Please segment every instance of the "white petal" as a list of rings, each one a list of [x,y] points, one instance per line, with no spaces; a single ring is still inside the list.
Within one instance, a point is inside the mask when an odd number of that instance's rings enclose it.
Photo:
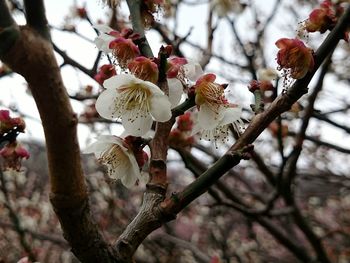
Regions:
[[[216,129],[211,129],[213,130],[202,130],[201,138],[205,140],[210,141],[215,140],[214,136],[215,130]],[[216,144],[216,141],[215,142]]]
[[[125,152],[129,159],[131,166],[133,170],[133,174],[138,175],[135,177],[140,178],[141,174],[140,173],[140,169],[135,157],[134,153],[130,150],[128,150]]]
[[[199,63],[189,62],[189,63],[182,66],[183,72],[184,70],[185,75],[188,79],[192,81],[196,81],[199,77],[203,75],[204,73]]]
[[[155,130],[154,132],[151,128],[146,134],[142,135],[142,139],[143,138],[146,140],[150,140],[154,138],[155,132]],[[119,137],[124,138],[129,135],[125,130],[119,135]]]
[[[124,147],[122,138],[116,136],[110,135],[101,135],[97,137],[95,142],[88,146],[87,145],[86,149],[82,152],[87,154],[90,153],[95,153],[96,157],[99,158],[101,153],[103,152],[114,144],[116,144],[120,146],[123,151],[127,151],[128,149],[125,147]]]
[[[239,121],[242,113],[242,109],[239,107],[234,107],[236,108],[229,107],[224,110],[223,118],[220,122],[220,125],[225,125]]]
[[[115,30],[112,29],[112,28],[104,24],[99,24],[92,26],[99,31],[103,33],[109,33]]]
[[[157,96],[152,96],[151,101],[151,107],[150,109],[153,119],[159,122],[163,122],[168,121],[171,117],[171,105],[168,96],[164,95],[159,95]]]
[[[95,106],[98,113],[104,118],[112,120],[116,118],[114,115],[115,115],[115,103],[118,93],[114,90],[111,89],[107,89],[101,93],[97,99],[96,102]]]
[[[183,92],[183,87],[181,81],[180,81],[176,78],[168,78],[167,80],[169,91],[169,100],[171,104],[171,108],[172,108],[176,107],[179,103],[181,99]]]
[[[114,91],[119,88],[126,85],[137,82],[138,79],[133,75],[131,74],[121,74],[113,76],[112,77],[104,81],[103,86],[107,89],[113,89]]]
[[[141,136],[145,134],[151,129],[153,121],[151,116],[150,115],[144,116],[138,116],[135,120],[135,111],[126,111],[124,115],[122,117],[122,124],[125,130],[125,131],[128,135],[137,136]],[[134,109],[137,110],[139,109]]]
[[[131,165],[129,160],[126,156],[120,157],[122,156],[118,156],[119,158],[118,162],[119,161],[120,162],[118,166],[116,167],[114,167],[113,171],[110,173],[109,174],[110,177],[114,179],[120,179],[129,174],[131,170]],[[121,162],[121,159],[122,157],[124,162]],[[108,164],[107,166],[109,166]],[[109,169],[108,170],[109,172]]]
[[[111,143],[107,142],[101,142],[97,141],[91,144],[92,145],[87,146],[83,152],[85,154],[94,153],[97,159],[101,157],[101,153],[103,152],[110,147],[111,147]]]
[[[127,170],[125,170],[125,175],[120,178],[123,185],[129,188],[135,185],[137,179],[141,178],[141,174],[136,160],[133,154],[129,154],[129,158],[130,162],[129,166]]]
[[[198,133],[202,130],[202,127],[200,126],[198,122],[196,122],[193,126],[191,133],[191,137],[192,136]]]
[[[151,82],[147,81],[145,81],[138,79],[139,83],[140,83],[149,88],[149,89],[153,95],[164,95],[164,93],[158,86]]]
[[[209,107],[205,104],[202,104],[198,113],[198,121],[201,127],[208,130],[213,129],[218,126],[223,117],[223,113],[222,109],[218,109],[218,112],[215,112]]]
[[[131,173],[131,169],[129,169],[127,174],[124,176],[120,178],[120,179],[122,183],[125,187],[130,188],[135,185],[135,184],[137,180],[137,179],[136,175]]]
[[[112,51],[113,50],[109,48],[109,43],[115,39],[113,36],[110,36],[106,34],[102,33],[102,34],[95,38],[94,42],[97,48],[102,51],[106,53],[111,53]]]
[[[141,177],[139,179],[142,184],[147,184],[149,180],[150,176],[148,172],[144,171],[141,172]]]
[[[118,137],[119,136],[109,135],[100,135],[95,139],[101,142],[107,142],[119,145],[119,146],[123,146],[123,142],[122,138]]]

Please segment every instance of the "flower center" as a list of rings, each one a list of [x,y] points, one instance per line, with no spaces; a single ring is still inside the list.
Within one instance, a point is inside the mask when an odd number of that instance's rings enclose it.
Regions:
[[[117,91],[121,94],[117,98],[115,102],[115,111],[119,118],[127,112],[132,112],[130,119],[132,122],[139,117],[144,117],[149,115],[150,110],[150,106],[149,101],[152,94],[148,87],[138,83],[133,83],[122,87]]]
[[[227,102],[224,96],[224,90],[222,86],[211,82],[204,82],[196,87],[196,104],[200,106],[201,105],[205,103],[207,103],[210,108],[215,112],[217,112],[219,107],[223,105],[227,104]]]
[[[111,175],[113,174],[117,171],[120,166],[125,165],[128,163],[128,158],[119,145],[114,144],[114,145],[105,150],[101,155],[102,156],[98,159],[102,164],[106,165],[108,169],[108,173]]]

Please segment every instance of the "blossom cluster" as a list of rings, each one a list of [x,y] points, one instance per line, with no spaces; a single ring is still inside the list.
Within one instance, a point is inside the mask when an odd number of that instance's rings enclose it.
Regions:
[[[320,5],[320,7],[315,9],[309,14],[309,18],[305,21],[305,29],[309,32],[317,32],[324,33],[328,30],[332,30],[336,24],[340,15],[344,12],[344,8],[339,4],[341,3],[333,3],[332,1],[328,0],[324,0]]]
[[[29,154],[25,148],[21,144],[17,142],[16,138],[20,132],[24,132],[25,126],[23,119],[18,117],[14,118],[10,117],[10,112],[7,110],[0,110],[0,136],[1,144],[5,143],[3,147],[0,150],[0,156],[3,160],[3,165],[2,169],[7,170],[9,169],[19,171],[21,168],[21,163],[22,159],[29,159]]]
[[[169,135],[169,143],[184,146],[190,146],[194,141],[193,136],[200,132],[204,139],[224,142],[228,137],[230,125],[239,132],[242,125],[241,116],[241,108],[229,102],[225,96],[224,91],[227,85],[222,85],[216,82],[216,76],[212,74],[205,74],[199,64],[180,57],[171,56],[172,46],[163,47],[163,50],[168,57],[164,66],[167,88],[162,89],[158,87],[160,64],[160,58],[150,58],[142,56],[137,45],[140,40],[139,35],[134,33],[131,29],[123,29],[120,33],[104,25],[95,26],[102,33],[95,39],[95,44],[101,51],[112,54],[122,69],[118,75],[113,65],[103,65],[95,76],[95,80],[104,88],[96,100],[95,109],[100,116],[106,119],[114,121],[120,121],[125,131],[123,138],[109,135],[102,136],[85,151],[89,153],[94,153],[101,163],[106,165],[110,176],[115,179],[120,179],[125,186],[130,187],[142,179],[140,172],[147,161],[148,157],[143,150],[144,145],[141,138],[146,135],[152,128],[154,122],[168,122],[172,116],[172,110],[186,97],[194,100],[198,112],[194,114],[188,112],[178,118],[176,126]],[[134,142],[138,142],[137,148]]]
[[[277,62],[279,66],[279,70],[283,69],[286,76],[290,76],[295,79],[302,79],[307,73],[312,71],[314,67],[314,53],[312,49],[307,47],[301,39],[295,38],[291,39],[285,38],[280,38],[275,44],[280,49],[277,55]],[[306,30],[308,33],[317,32],[322,34],[329,30],[333,29],[344,11],[342,4],[343,1],[336,1],[324,0],[319,7],[313,10],[309,15],[308,19],[302,24],[302,30]],[[348,32],[344,32],[343,40],[348,41]]]

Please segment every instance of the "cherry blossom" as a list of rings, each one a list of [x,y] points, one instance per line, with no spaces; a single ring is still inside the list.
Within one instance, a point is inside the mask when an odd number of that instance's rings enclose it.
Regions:
[[[4,168],[6,169],[10,169],[18,171],[20,171],[21,167],[21,163],[22,159],[28,159],[30,156],[27,150],[20,144],[16,141],[6,144],[0,151],[0,156],[3,158],[4,162]]]
[[[196,62],[189,61],[189,62],[181,67],[181,71],[183,72],[184,77],[191,81],[195,82],[197,80],[201,77],[204,73],[200,64]]]
[[[223,108],[227,107],[228,103],[224,95],[224,87],[219,84],[214,82],[217,77],[213,74],[206,74],[198,79],[194,86],[195,94],[195,102],[199,110],[198,113],[198,120],[201,124],[200,125],[204,128],[208,129],[212,129],[216,127],[223,116]]]
[[[122,184],[128,188],[134,186],[137,180],[141,179],[141,175],[139,166],[131,147],[126,141],[119,137],[110,135],[102,135],[97,138],[97,141],[88,146],[83,153],[94,153],[96,157],[103,164],[107,166],[109,176],[113,179],[117,180],[119,178]]]
[[[323,33],[325,32],[329,29],[330,30],[334,27],[337,21],[336,12],[335,8],[330,0],[326,0],[321,3],[320,8],[314,9],[310,14],[308,19],[305,23],[305,29],[309,32],[313,32],[320,31],[318,32]]]
[[[139,38],[139,35],[134,33],[131,29],[124,28],[121,32],[116,31],[109,27],[105,25],[97,25],[94,27],[102,33],[94,40],[94,42],[97,48],[106,53],[112,53],[122,67],[126,67],[127,63],[131,60],[140,55],[139,49],[133,41]]]
[[[0,110],[0,135],[4,135],[3,134],[8,132],[12,129],[16,127],[18,132],[24,132],[25,127],[25,123],[23,119],[19,117],[14,118],[10,117],[10,112],[7,110]]]
[[[103,83],[106,90],[101,93],[96,102],[96,110],[104,118],[113,120],[118,119],[122,119],[122,124],[127,134],[135,136],[141,136],[147,133],[151,128],[153,121],[163,122],[168,121],[171,117],[171,105],[168,97],[156,85],[151,82],[141,80],[130,74],[121,74],[108,79]]]
[[[236,106],[230,105],[231,106],[221,108],[219,116],[220,116],[219,120],[215,126],[210,125],[206,125],[206,123],[198,119],[198,122],[194,125],[192,133],[193,134],[201,133],[201,138],[205,139],[205,140],[217,142],[218,141],[224,142],[228,139],[229,135],[229,128],[231,124],[239,135],[240,131],[243,126],[243,122],[241,119],[242,109]]]
[[[277,55],[277,62],[281,68],[291,71],[290,72],[291,77],[295,79],[300,79],[304,77],[307,73],[313,69],[314,65],[313,50],[305,46],[305,45],[301,40],[297,39],[293,39],[281,38],[274,44],[280,49]]]
[[[158,80],[159,71],[156,63],[152,61],[152,59],[146,57],[140,56],[141,57],[137,57],[128,63],[128,68],[132,74],[134,74],[136,77],[146,81],[149,81],[156,84]]]
[[[183,93],[184,87],[183,83],[187,81],[195,82],[202,74],[203,76],[203,71],[199,63],[193,62],[181,57],[172,57],[168,60],[167,69],[167,79],[169,90],[169,99],[171,103],[172,108],[178,105],[181,100]]]

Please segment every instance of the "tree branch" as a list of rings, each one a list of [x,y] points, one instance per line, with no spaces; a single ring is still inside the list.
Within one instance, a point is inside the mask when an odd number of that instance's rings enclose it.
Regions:
[[[15,71],[23,76],[28,83],[39,111],[44,129],[47,146],[51,188],[51,194],[50,198],[61,224],[65,237],[73,248],[73,253],[83,262],[116,262],[113,252],[104,240],[91,216],[86,187],[81,165],[80,153],[76,131],[78,120],[70,105],[69,98],[63,83],[51,44],[40,36],[32,28],[24,27],[21,30],[21,36],[15,44],[1,59]]]
[[[306,75],[303,79],[297,80],[293,86],[286,92],[277,97],[267,110],[261,113],[256,115],[246,130],[227,153],[197,179],[189,185],[182,191],[162,201],[165,194],[163,188],[149,186],[144,196],[143,204],[138,215],[127,228],[119,239],[115,246],[119,254],[124,246],[126,252],[122,257],[126,262],[130,262],[133,253],[146,236],[165,222],[174,219],[179,212],[195,199],[210,188],[221,176],[234,166],[238,164],[247,151],[252,150],[248,145],[253,142],[272,121],[283,112],[288,110],[292,105],[296,101],[307,92],[307,86],[318,68],[325,58],[334,48],[342,37],[347,26],[350,16],[350,6],[339,22],[323,43],[315,54],[316,60],[314,69]],[[132,1],[128,0],[129,5]],[[304,259],[308,259],[307,255]]]
[[[20,35],[19,32],[18,27],[16,23],[12,17],[8,8],[5,0],[0,0],[0,57],[6,53],[13,45]]]
[[[10,12],[7,6],[6,1],[7,0],[0,0],[0,32],[1,32],[3,28],[9,27],[14,25],[16,24],[13,18],[12,17]]]
[[[196,247],[196,246],[191,243],[171,235],[167,234],[159,234],[152,236],[151,240],[154,241],[159,241],[160,245],[164,245],[164,241],[165,242],[171,243],[181,248],[190,250],[198,261],[198,262],[205,263],[210,262],[210,258]]]
[[[43,37],[48,40],[50,40],[50,32],[49,30],[48,23],[45,12],[45,8],[43,0],[24,0],[24,4],[25,14],[27,22],[27,25],[31,26],[33,28]]]
[[[140,34],[141,38],[144,38],[144,42],[143,40],[139,45],[140,50],[142,55],[143,55],[147,57],[154,57],[154,56],[147,40],[145,36],[144,28],[142,19],[141,14],[141,1],[139,0],[127,0],[127,2],[130,12],[130,17],[133,27],[134,32]]]

